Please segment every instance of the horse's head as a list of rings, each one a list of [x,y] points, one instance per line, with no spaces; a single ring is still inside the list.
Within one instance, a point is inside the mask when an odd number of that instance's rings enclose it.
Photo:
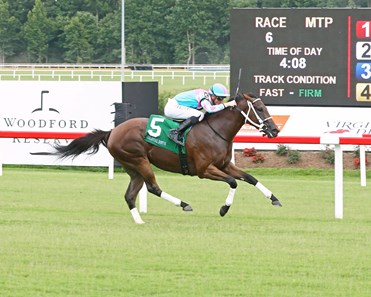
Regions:
[[[248,94],[243,93],[237,95],[235,99],[236,103],[236,108],[245,118],[245,123],[248,123],[252,125],[269,138],[273,138],[277,136],[279,132],[278,128],[272,119],[265,105],[261,99],[250,93]]]

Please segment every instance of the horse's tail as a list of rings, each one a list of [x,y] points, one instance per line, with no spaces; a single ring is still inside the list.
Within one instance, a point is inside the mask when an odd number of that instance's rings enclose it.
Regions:
[[[90,155],[97,154],[99,147],[102,143],[107,148],[107,142],[110,135],[111,131],[94,130],[94,131],[86,135],[73,140],[72,142],[65,146],[59,145],[55,145],[54,148],[57,151],[52,155],[58,155],[59,158],[62,159],[71,157],[74,158],[81,154],[86,152]]]

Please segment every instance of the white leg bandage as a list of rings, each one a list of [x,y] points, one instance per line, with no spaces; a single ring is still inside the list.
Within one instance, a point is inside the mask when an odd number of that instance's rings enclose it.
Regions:
[[[162,192],[161,194],[161,198],[162,198],[176,205],[176,206],[180,206],[181,202],[181,200],[166,193],[167,192]]]
[[[256,185],[257,188],[263,193],[266,198],[271,198],[272,192],[259,182]]]
[[[135,223],[139,224],[143,224],[146,223],[142,220],[140,215],[137,209],[138,208],[134,208],[130,210],[130,211],[135,222]]]
[[[234,188],[230,188],[226,201],[226,203],[224,203],[228,206],[231,206],[233,203],[235,193],[236,189],[237,188],[232,189]]]

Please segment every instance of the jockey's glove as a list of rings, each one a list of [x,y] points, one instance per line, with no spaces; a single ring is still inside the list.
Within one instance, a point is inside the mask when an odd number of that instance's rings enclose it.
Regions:
[[[224,106],[224,108],[231,107],[235,106],[236,105],[236,101],[234,100],[227,102],[223,104]]]

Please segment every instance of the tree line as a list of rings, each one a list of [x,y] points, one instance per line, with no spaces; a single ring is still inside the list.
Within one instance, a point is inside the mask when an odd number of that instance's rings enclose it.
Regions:
[[[231,9],[244,7],[255,8],[267,7],[276,8],[343,7],[371,7],[371,0],[264,0],[210,0],[206,1],[192,0],[0,0],[0,63],[121,63],[121,31],[122,1],[124,1],[125,47],[126,63],[143,64],[229,64],[229,19]]]

